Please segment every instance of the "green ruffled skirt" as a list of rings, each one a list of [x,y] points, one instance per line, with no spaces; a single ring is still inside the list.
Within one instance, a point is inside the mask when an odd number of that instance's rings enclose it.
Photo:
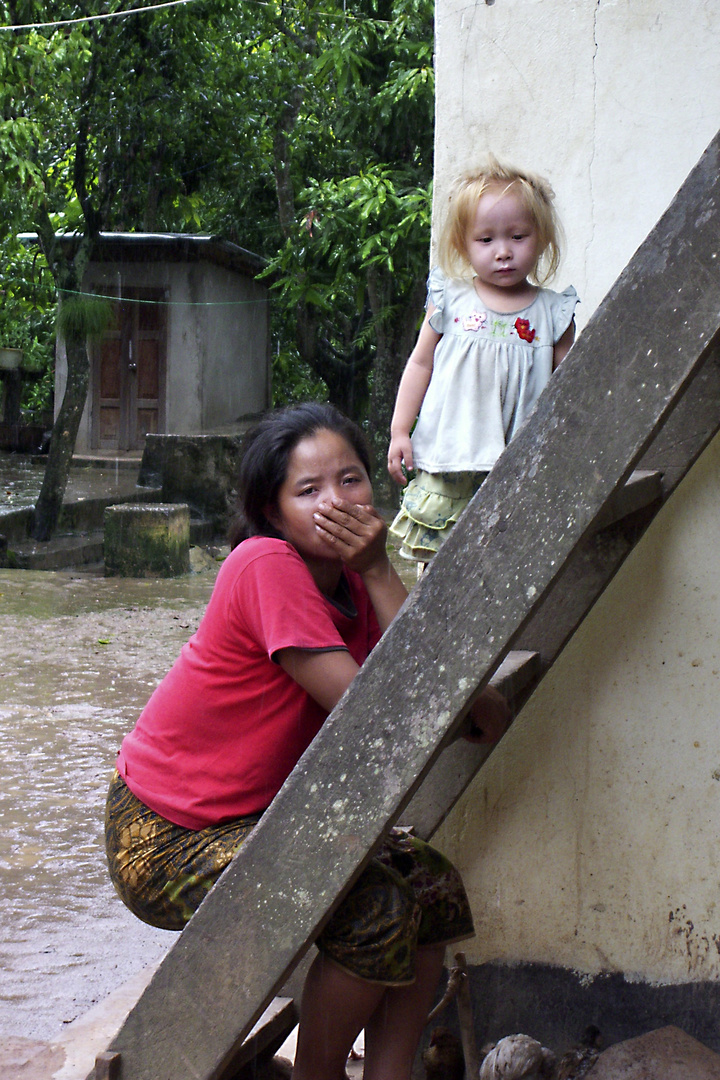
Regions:
[[[405,488],[401,507],[389,530],[390,534],[400,542],[400,556],[414,561],[428,562],[440,548],[460,515],[488,475],[488,471],[432,474],[419,470]]]

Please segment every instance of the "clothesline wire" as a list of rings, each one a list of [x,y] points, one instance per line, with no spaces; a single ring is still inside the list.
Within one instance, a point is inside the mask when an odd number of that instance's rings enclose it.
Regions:
[[[68,19],[20,24],[0,25],[0,30],[23,30],[53,28],[63,26],[80,24],[122,17],[133,14],[158,10],[196,2],[198,0],[165,0],[167,1],[145,7],[135,8]]]
[[[271,303],[274,298],[270,297],[248,300],[226,301],[178,301],[158,299],[145,299],[94,292],[89,292],[77,290],[59,289],[60,295],[77,296],[93,299],[107,300],[125,304],[153,304],[166,306],[187,307],[191,306],[204,307],[246,306]]]
[[[37,22],[22,24],[0,24],[0,31],[20,31],[48,29],[124,17],[135,14],[140,14],[197,2],[199,0],[166,0],[163,2],[147,6],[73,18],[43,22]],[[256,6],[270,7],[274,6],[266,0],[244,0]],[[353,21],[358,17],[348,14],[343,3],[343,18]],[[331,18],[336,18],[338,13],[316,13]],[[390,25],[390,20],[375,19],[374,22]],[[301,12],[299,8],[285,7],[285,11]]]

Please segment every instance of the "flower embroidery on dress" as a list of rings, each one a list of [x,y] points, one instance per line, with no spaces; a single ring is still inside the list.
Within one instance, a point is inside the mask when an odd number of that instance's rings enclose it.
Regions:
[[[486,312],[480,312],[474,309],[469,316],[464,317],[462,325],[464,330],[476,331],[484,327],[487,320],[487,316]]]
[[[530,323],[528,319],[517,318],[514,325],[518,335],[521,339],[530,343],[534,340],[536,333],[535,329],[530,327]]]

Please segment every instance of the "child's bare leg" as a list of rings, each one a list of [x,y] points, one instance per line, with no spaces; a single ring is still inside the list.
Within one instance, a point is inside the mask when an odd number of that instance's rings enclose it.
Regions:
[[[364,1080],[410,1080],[411,1070],[418,1044],[433,1003],[442,971],[445,951],[444,945],[418,948],[416,963],[416,979],[412,984],[387,990],[374,1013],[365,1024],[365,1055]]]
[[[302,997],[296,1056],[292,1076],[294,1080],[345,1080],[345,1065],[355,1039],[376,1010],[386,990],[384,986],[367,982],[353,976],[319,953],[312,964],[307,976]]]

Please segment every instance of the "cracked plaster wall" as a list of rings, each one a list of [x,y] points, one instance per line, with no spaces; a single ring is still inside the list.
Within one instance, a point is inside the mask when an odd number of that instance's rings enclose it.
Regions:
[[[488,150],[546,175],[554,186],[567,236],[567,252],[554,287],[574,283],[582,300],[577,323],[582,327],[659,216],[720,126],[720,16],[715,0],[485,0],[438,0],[436,14],[436,190],[438,207],[452,177],[481,159]]]
[[[715,439],[586,620],[531,703],[436,837],[439,846],[455,859],[467,883],[479,934],[465,949],[471,963],[550,963],[593,976],[606,971],[657,984],[718,979],[720,972],[717,835],[720,830],[720,647],[719,623],[720,438]],[[573,282],[584,300],[578,323],[581,328],[720,126],[720,16],[714,2],[653,0],[502,0],[475,4],[439,0],[437,15],[436,191],[441,197],[450,177],[489,150],[548,174],[556,190],[568,238],[568,251],[556,287]]]

